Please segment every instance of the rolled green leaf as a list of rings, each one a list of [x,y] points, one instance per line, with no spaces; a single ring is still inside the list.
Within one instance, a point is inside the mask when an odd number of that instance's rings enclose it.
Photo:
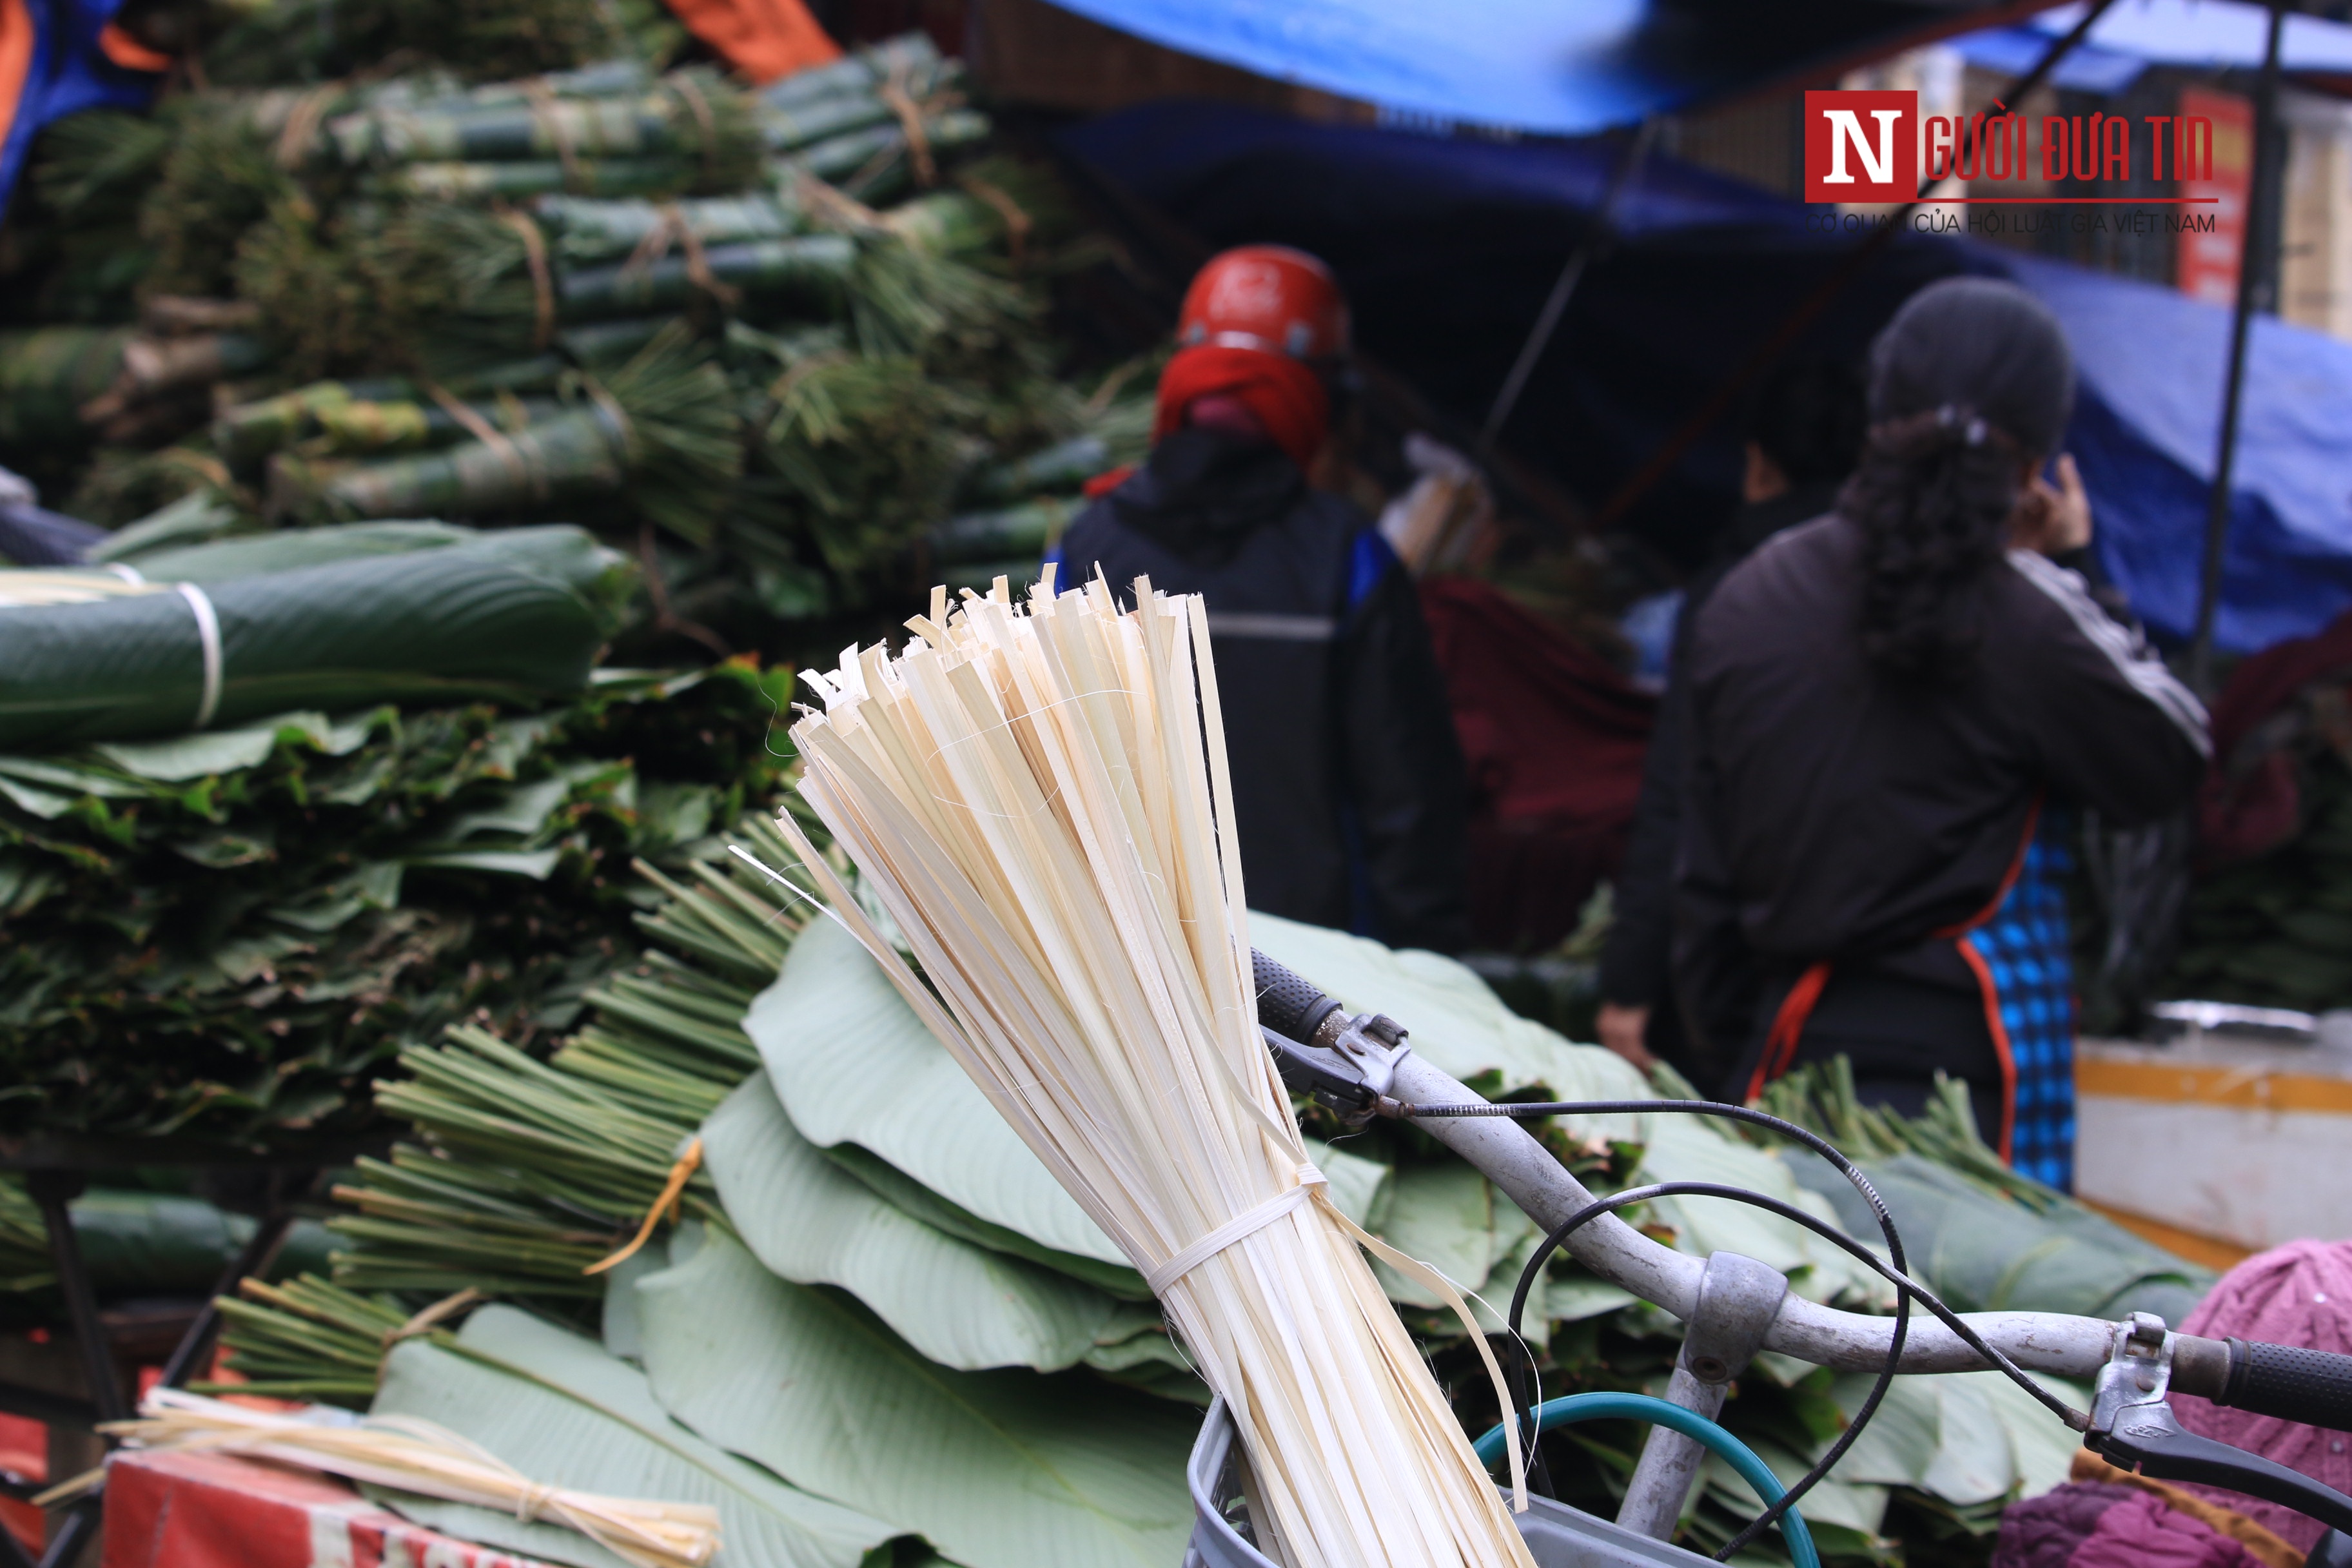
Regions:
[[[593,63],[572,69],[548,72],[522,81],[501,81],[480,84],[451,98],[424,100],[436,108],[454,101],[482,108],[506,107],[530,102],[535,91],[559,98],[628,98],[642,95],[656,86],[656,75],[637,58],[625,58]]]
[[[1076,497],[1045,497],[1002,510],[968,513],[940,523],[930,531],[929,541],[935,560],[945,563],[991,562],[1021,559],[1034,565],[1054,541],[1057,540],[1084,502]]]
[[[909,94],[919,100],[949,84],[961,70],[960,63],[943,58],[928,33],[916,29],[860,49],[827,65],[792,73],[762,89],[758,98],[764,108],[793,113],[833,97],[870,96],[875,89],[892,80],[902,82]]]
[[[315,431],[321,410],[347,405],[362,395],[341,381],[317,382],[287,393],[227,408],[215,419],[212,429],[215,446],[227,462],[242,468]],[[412,390],[404,378],[386,378],[368,384],[368,390],[380,396],[404,396]]]
[[[895,120],[832,137],[803,148],[778,162],[789,168],[802,170],[820,179],[838,183],[875,161],[904,158],[908,142],[903,126]],[[993,128],[987,116],[975,110],[957,110],[922,121],[928,142],[935,151],[948,151],[985,139]]]
[[[621,319],[569,325],[557,333],[556,341],[562,352],[580,365],[594,366],[625,359],[640,352],[676,318],[665,315]]]
[[[569,262],[589,262],[628,254],[679,223],[704,246],[754,240],[780,239],[800,233],[806,226],[800,208],[772,195],[756,195],[689,198],[664,205],[640,199],[604,200],[562,195],[545,196],[533,208],[556,256]]]
[[[399,521],[281,530],[147,552],[137,556],[138,569],[152,582],[206,584],[377,555],[401,554],[454,545],[479,545],[495,550],[503,541],[523,542],[531,531],[509,531],[494,540],[475,530],[433,521]]]
[[[336,121],[329,130],[335,157],[346,167],[440,162],[556,160],[677,154],[712,164],[740,161],[759,135],[741,95],[708,72],[668,78],[656,93],[631,98],[545,96],[488,103],[446,103],[408,107],[386,104]]]
[[[827,304],[839,300],[858,258],[858,246],[848,236],[817,233],[792,237],[709,246],[701,254],[710,279],[747,293],[794,295]],[[570,320],[676,308],[688,302],[695,291],[693,257],[675,250],[648,264],[623,262],[567,272],[561,283],[562,311]]]
[[[775,109],[763,104],[758,117],[766,148],[772,153],[786,153],[826,138],[895,120],[895,111],[878,97],[867,92],[844,94],[814,100],[793,109]]]
[[[529,530],[531,536],[351,561],[225,581],[185,593],[164,590],[88,603],[0,611],[0,747],[43,746],[170,734],[302,707],[336,710],[394,700],[531,700],[579,690],[635,584],[629,563],[575,528]]]
[[[478,517],[525,509],[586,489],[617,487],[628,471],[630,447],[626,424],[599,405],[552,416],[495,445],[477,440],[415,456],[344,468],[282,462],[273,473],[272,507],[313,521],[427,516]]]
[[[374,183],[387,195],[446,200],[477,200],[525,197],[563,192],[610,197],[652,195],[687,190],[698,182],[698,171],[690,162],[674,157],[580,158],[569,165],[556,160],[499,162],[423,162],[407,163],[376,175]]]
[[[1006,236],[1004,215],[978,197],[962,190],[933,191],[900,204],[884,215],[884,225],[912,247],[940,256],[958,257],[992,248]]]
[[[474,426],[460,419],[457,414],[435,402],[354,399],[320,409],[317,415],[318,442],[322,450],[335,455],[365,455],[419,450],[477,438]],[[510,435],[560,416],[566,406],[552,399],[536,398],[463,405],[478,422]]]
[[[74,1230],[94,1287],[106,1293],[201,1292],[209,1290],[255,1233],[253,1218],[226,1212],[201,1198],[132,1189],[90,1188],[68,1205]],[[56,1283],[45,1219],[27,1194],[21,1174],[0,1172],[0,1292],[42,1289]],[[274,1277],[299,1268],[323,1268],[331,1239],[322,1226],[306,1219],[296,1224],[272,1268]]]
[[[471,440],[442,449],[374,462],[345,463],[281,455],[273,467],[270,502],[274,512],[313,520],[421,516],[482,517],[530,509],[564,496],[608,491],[631,479],[635,502],[646,518],[695,543],[706,542],[742,463],[733,390],[704,345],[679,321],[664,327],[627,363],[611,374],[605,395],[491,441]]]

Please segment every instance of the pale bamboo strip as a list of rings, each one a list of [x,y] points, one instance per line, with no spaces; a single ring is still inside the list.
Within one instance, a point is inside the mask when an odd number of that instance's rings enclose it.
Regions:
[[[430,1422],[410,1417],[375,1417],[352,1425],[328,1425],[302,1416],[265,1412],[168,1388],[158,1388],[141,1402],[141,1419],[101,1427],[145,1448],[226,1453],[288,1463],[395,1489],[498,1510],[526,1521],[538,1519],[572,1528],[638,1568],[702,1568],[719,1549],[719,1510],[705,1505],[616,1499],[535,1483],[477,1445]]]
[[[1443,1278],[1354,1227],[1325,1198],[1278,1078],[1257,1037],[1247,922],[1219,700],[1202,605],[1136,584],[1138,610],[1122,614],[1105,582],[1056,595],[1049,579],[1018,608],[1003,581],[952,610],[940,590],[904,653],[850,648],[834,671],[808,677],[826,705],[793,726],[806,769],[801,789],[887,910],[921,975],[884,939],[835,874],[783,820],[821,894],[1030,1148],[1148,1277],[1244,1215],[1252,1227],[1163,1284],[1162,1303],[1205,1376],[1227,1398],[1250,1458],[1255,1495],[1291,1568],[1532,1568],[1524,1544],[1359,1247],[1461,1300]]]

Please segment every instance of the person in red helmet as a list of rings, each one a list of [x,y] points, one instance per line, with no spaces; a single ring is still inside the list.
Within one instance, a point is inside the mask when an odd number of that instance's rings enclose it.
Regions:
[[[1181,309],[1177,349],[1160,382],[1153,451],[1132,473],[1105,476],[1056,551],[1067,583],[1102,575],[1127,602],[1139,575],[1158,590],[1203,595],[1218,672],[1246,889],[1252,909],[1372,936],[1393,944],[1456,951],[1468,941],[1465,881],[1468,788],[1446,697],[1411,580],[1370,519],[1349,502],[1309,483],[1330,435],[1333,378],[1349,347],[1347,303],[1322,262],[1286,247],[1248,246],[1220,254],[1194,279]]]

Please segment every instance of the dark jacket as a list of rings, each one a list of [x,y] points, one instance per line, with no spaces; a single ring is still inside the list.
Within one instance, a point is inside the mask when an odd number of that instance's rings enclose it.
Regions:
[[[1680,889],[1699,919],[1732,927],[1763,966],[1784,973],[1822,959],[1942,982],[1972,984],[1933,935],[1972,920],[1996,900],[2037,801],[2046,795],[2090,807],[2118,825],[2147,821],[2179,808],[2198,785],[2209,744],[2203,709],[2136,637],[2097,607],[2080,576],[2040,556],[2014,552],[1980,587],[1979,647],[1969,673],[1943,686],[1897,685],[1872,668],[1859,637],[1863,539],[1856,526],[1833,514],[1776,536],[1727,576],[1697,616],[1689,650],[1691,755]]]
[[[1249,906],[1286,918],[1370,934],[1392,944],[1454,951],[1465,944],[1467,782],[1445,695],[1410,578],[1367,518],[1341,499],[1314,490],[1279,448],[1207,429],[1184,429],[1164,439],[1136,475],[1079,515],[1060,544],[1066,584],[1102,573],[1127,603],[1139,574],[1159,591],[1202,594],[1209,616]]]
[[[1601,995],[1610,1003],[1678,1012],[1673,973],[1675,864],[1681,830],[1690,698],[1688,649],[1698,612],[1726,574],[1767,540],[1786,529],[1821,515],[1833,504],[1837,485],[1827,481],[1739,509],[1706,563],[1688,581],[1675,627],[1666,686],[1644,761],[1642,786],[1625,858],[1614,884],[1612,921],[1601,964]],[[1710,955],[1718,971],[1697,993],[1729,1005],[1737,1017],[1661,1020],[1686,1024],[1696,1037],[1693,1061],[1677,1063],[1687,1070],[1717,1055],[1736,1051],[1748,1024],[1738,975],[1739,954],[1735,950]],[[1727,1031],[1729,1041],[1717,1045],[1712,1037]]]

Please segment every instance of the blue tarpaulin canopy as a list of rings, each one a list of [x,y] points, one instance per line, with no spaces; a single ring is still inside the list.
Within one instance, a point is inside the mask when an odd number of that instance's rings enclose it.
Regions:
[[[2120,92],[2151,64],[2205,69],[2257,68],[2263,56],[2268,16],[2263,6],[2228,0],[2119,0],[2095,24],[2085,40],[2061,61],[2054,77],[2059,86],[2102,93]],[[2013,75],[2023,75],[2060,37],[2079,24],[2084,7],[2077,3],[2038,14],[2024,23],[1970,33],[1952,41],[1969,63]],[[2312,16],[2289,16],[2282,36],[2281,64],[2289,72],[2352,74],[2352,27]]]
[[[1308,122],[1226,106],[1160,102],[1064,132],[1066,151],[1216,246],[1264,239],[1296,244],[1328,258],[1349,291],[1365,350],[1465,422],[1481,419],[1565,258],[1587,232],[1617,153],[1599,143],[1507,143]],[[1669,159],[1653,158],[1620,209],[1621,246],[1589,271],[1503,437],[1514,452],[1548,468],[1591,505],[1612,494],[1792,307],[1842,264],[1860,237],[1808,228],[1808,208]],[[2009,275],[2049,302],[2068,328],[2082,370],[2082,395],[2069,440],[2094,492],[2101,563],[2159,634],[2184,638],[2192,627],[2227,348],[2229,313],[2165,288],[2111,277],[1987,244],[1906,234],[1854,280],[1798,352],[1857,356],[1903,299],[1932,279],[1965,271]],[[2254,322],[2217,641],[2237,652],[2318,630],[2352,599],[2352,346],[2265,318]],[[1728,422],[1691,451],[1626,522],[1669,554],[1694,561],[1737,496],[1738,449]]]
[[[1479,0],[1475,5],[1433,5],[1424,0],[1055,0],[1066,9],[1171,48],[1367,102],[1403,115],[1559,135],[1585,134],[1777,79],[1893,50],[1979,7],[1924,5],[1895,0],[1808,0],[1804,5],[1766,5],[1748,0]]]

